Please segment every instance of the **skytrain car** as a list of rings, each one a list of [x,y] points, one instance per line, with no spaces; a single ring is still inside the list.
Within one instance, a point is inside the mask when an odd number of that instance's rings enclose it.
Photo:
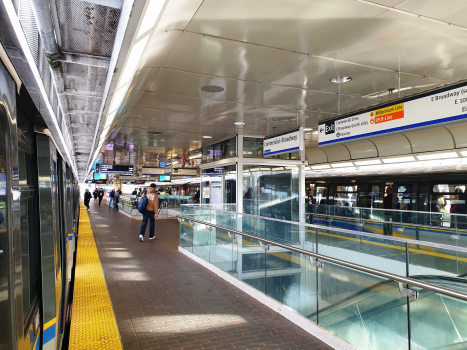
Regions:
[[[64,335],[74,251],[76,226],[79,214],[79,190],[77,180],[61,153],[24,85],[18,86],[6,67],[0,59],[0,321],[1,325],[0,338],[0,349],[60,349]]]

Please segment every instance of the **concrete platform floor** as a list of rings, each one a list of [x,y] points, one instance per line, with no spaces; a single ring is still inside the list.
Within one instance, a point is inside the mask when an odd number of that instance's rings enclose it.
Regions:
[[[323,350],[331,348],[281,316],[203,267],[177,251],[179,226],[178,220],[156,220],[156,240],[148,241],[148,231],[142,244],[138,239],[141,220],[132,219],[103,204],[100,208],[91,201],[89,215],[123,345],[125,350],[146,349],[181,349],[185,350],[210,349],[233,349],[237,350],[270,349],[314,349]]]

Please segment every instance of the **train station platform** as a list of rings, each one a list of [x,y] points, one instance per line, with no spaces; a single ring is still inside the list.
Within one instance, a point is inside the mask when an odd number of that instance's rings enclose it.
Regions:
[[[265,306],[178,251],[179,235],[179,222],[175,220],[156,220],[156,239],[139,242],[140,220],[132,219],[106,206],[99,207],[92,202],[89,219],[122,343],[124,350],[144,349],[332,349],[330,347],[280,315]]]

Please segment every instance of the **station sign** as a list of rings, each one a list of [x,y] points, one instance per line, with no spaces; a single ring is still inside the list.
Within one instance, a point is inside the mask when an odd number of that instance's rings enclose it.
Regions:
[[[102,164],[101,167],[101,173],[104,174],[120,174],[133,175],[134,173],[134,167],[131,165],[108,165]]]
[[[300,129],[295,130],[265,138],[264,137],[263,144],[263,155],[265,156],[278,155],[276,154],[288,153],[301,150],[303,143],[303,137],[300,137]]]
[[[320,123],[318,127],[318,146],[324,146],[397,132],[432,126],[467,119],[467,84],[463,83],[458,85],[398,101],[394,104],[388,104],[367,110]]]

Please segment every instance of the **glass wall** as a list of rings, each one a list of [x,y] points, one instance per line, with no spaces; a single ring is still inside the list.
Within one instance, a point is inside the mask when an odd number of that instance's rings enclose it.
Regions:
[[[236,164],[206,169],[202,170],[201,189],[201,203],[206,204],[232,204],[236,203]]]
[[[269,217],[285,220],[298,221],[299,215],[299,186],[298,167],[284,167],[245,165],[243,171],[243,188],[244,192],[243,201],[243,209],[244,213]]]
[[[236,137],[235,135],[234,137],[203,147],[202,152],[202,164],[217,161],[223,159],[235,157],[237,156]]]

